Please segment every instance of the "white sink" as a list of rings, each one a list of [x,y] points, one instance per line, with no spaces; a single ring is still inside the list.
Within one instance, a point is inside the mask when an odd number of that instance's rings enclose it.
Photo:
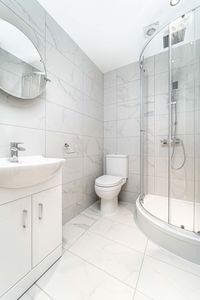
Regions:
[[[49,179],[61,168],[65,161],[65,159],[47,158],[40,156],[28,156],[26,157],[19,157],[19,162],[16,163],[10,162],[8,158],[0,158],[0,188],[23,188],[39,184]]]

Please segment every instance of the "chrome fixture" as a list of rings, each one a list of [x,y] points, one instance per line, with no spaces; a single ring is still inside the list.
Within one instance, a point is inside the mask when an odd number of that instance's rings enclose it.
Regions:
[[[175,6],[179,4],[181,0],[170,0],[170,4],[171,6]]]
[[[177,93],[179,84],[178,81],[174,81],[175,82],[172,82],[171,108],[172,106],[171,111],[172,116],[171,121],[171,134],[172,144],[171,163],[171,168],[175,170],[179,170],[185,165],[186,159],[186,155],[185,148],[183,140],[177,137],[177,127],[178,123],[177,112]],[[176,149],[176,145],[180,145],[182,149],[183,157],[183,159],[180,165],[175,165]]]
[[[64,145],[66,155],[67,154],[71,154],[75,153],[75,151],[71,151],[70,149],[70,145],[66,142]]]
[[[22,147],[20,147],[18,146],[24,143],[18,142],[11,142],[10,145],[10,162],[17,163],[18,161],[18,151],[25,151],[26,149]]]
[[[173,83],[172,81],[172,87],[171,106],[171,111],[172,115],[171,122],[171,139],[170,146],[172,147],[171,160],[171,168],[175,170],[179,170],[185,165],[186,159],[186,155],[185,148],[183,140],[178,137],[177,136],[177,127],[178,123],[177,112],[177,97],[178,85],[179,85],[178,81],[174,81]],[[183,159],[179,166],[175,164],[176,152],[176,148],[177,146],[181,146],[183,155]],[[160,142],[162,146],[168,146],[169,144],[169,140],[164,138],[165,139],[161,139]]]
[[[171,144],[172,146],[176,145],[180,145],[182,142],[182,140],[178,138],[172,138],[171,140]],[[169,144],[169,143],[168,139],[164,138],[165,139],[160,139],[160,142],[162,146],[168,146]]]

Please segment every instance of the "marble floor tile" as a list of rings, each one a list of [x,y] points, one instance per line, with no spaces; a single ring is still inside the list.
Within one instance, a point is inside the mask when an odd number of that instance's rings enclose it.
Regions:
[[[150,241],[148,241],[148,243],[146,251],[146,255],[147,255],[159,260],[174,266],[187,272],[189,272],[200,277],[200,265],[195,264],[178,256],[167,250],[161,247]]]
[[[85,214],[80,214],[68,222],[63,226],[63,247],[66,249],[70,247],[84,232],[88,230],[91,225],[97,220],[91,216],[83,215]]]
[[[137,291],[136,292],[133,300],[153,300],[153,299],[148,297],[141,293]]]
[[[81,259],[67,251],[66,251],[62,258],[51,268],[50,268],[38,282],[37,284],[47,293],[48,293],[53,300],[123,300],[132,300],[133,298],[134,290],[131,288],[110,276]]]
[[[200,277],[187,272],[181,270],[170,265],[157,260],[150,257],[145,257],[142,267],[139,280],[137,287],[137,290],[140,291],[151,298],[155,300],[200,300]]]
[[[138,228],[135,223],[131,226],[120,223],[113,222],[105,218],[101,218],[101,219],[97,221],[94,225],[90,227],[90,231],[101,235],[107,238],[117,242],[133,249],[143,252],[145,249],[147,241],[147,239]]]
[[[96,221],[95,217],[84,215],[86,214],[79,214],[79,215],[75,217],[71,220],[69,222],[70,224],[74,224],[75,225],[83,228],[87,230],[95,221],[96,223]]]
[[[41,290],[38,286],[34,285],[23,295],[23,296],[18,299],[21,300],[52,300],[46,293]]]
[[[125,204],[120,203],[118,209],[118,211],[113,215],[106,218],[114,222],[121,223],[127,225],[134,225],[135,223],[134,217],[135,215],[135,209],[130,209],[128,205],[126,207]]]
[[[91,232],[86,232],[71,248],[70,246],[70,251],[75,254],[98,267],[104,271],[134,288],[137,282],[142,261],[143,253],[134,250],[107,239],[99,235],[95,234]]]
[[[90,217],[97,219],[101,218],[100,206],[100,202],[98,201],[95,202],[95,203],[81,213],[85,215],[87,216]]]

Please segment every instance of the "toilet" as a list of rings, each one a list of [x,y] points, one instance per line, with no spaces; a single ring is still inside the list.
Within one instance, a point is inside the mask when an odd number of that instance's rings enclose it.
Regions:
[[[111,215],[115,213],[118,207],[118,196],[120,192],[123,185],[125,184],[128,177],[128,155],[106,155],[106,175],[98,177],[95,181],[95,191],[101,200],[100,206],[102,215]]]

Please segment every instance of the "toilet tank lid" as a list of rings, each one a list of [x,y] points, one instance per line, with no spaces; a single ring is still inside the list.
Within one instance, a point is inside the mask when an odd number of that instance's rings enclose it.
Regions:
[[[129,155],[115,154],[109,154],[107,155],[106,156],[106,157],[111,158],[116,158],[114,157],[119,158],[127,158],[128,156]]]

